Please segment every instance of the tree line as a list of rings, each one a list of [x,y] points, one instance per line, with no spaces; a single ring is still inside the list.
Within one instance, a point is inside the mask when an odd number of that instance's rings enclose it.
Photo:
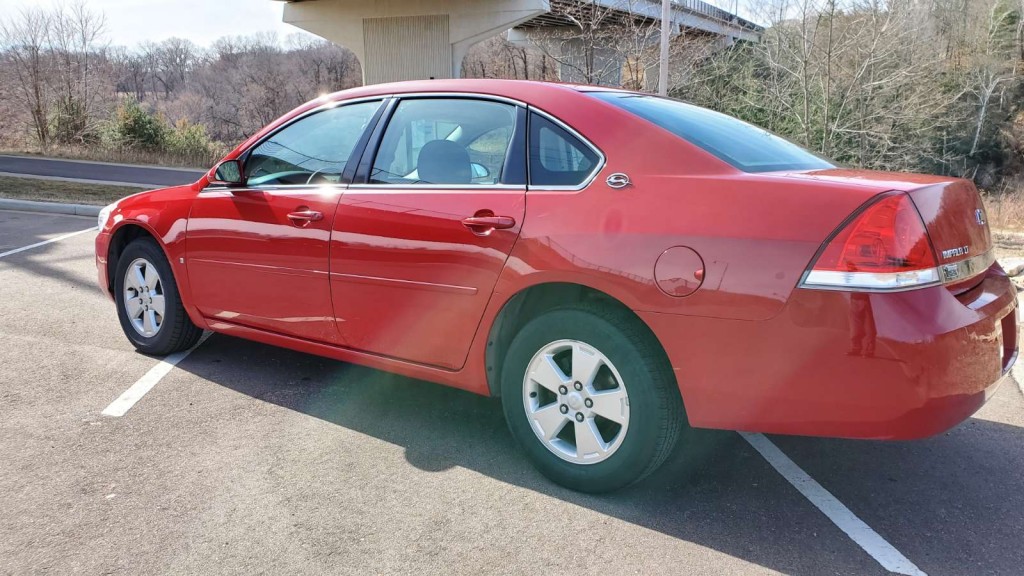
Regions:
[[[919,171],[972,178],[987,191],[1024,190],[1024,0],[761,0],[749,3],[756,21],[765,26],[759,42],[725,41],[720,37],[687,28],[671,42],[669,95],[744,119],[788,138],[845,166],[888,170]],[[614,83],[629,89],[654,90],[658,63],[656,21],[620,16],[633,10],[637,0],[623,0],[616,6],[585,4],[566,11],[563,26],[533,35],[527,44],[495,38],[475,47],[467,57],[464,73],[470,76],[557,79],[560,74],[585,83]]]
[[[672,39],[669,94],[749,121],[784,136],[845,166],[918,171],[969,177],[990,191],[1024,186],[1024,0],[765,0],[751,3],[755,21],[765,26],[759,42],[732,41],[688,28]],[[102,16],[81,3],[52,8],[31,8],[0,19],[0,145],[5,148],[83,147],[101,153],[143,151],[207,160],[295,106],[318,95],[360,84],[359,63],[350,50],[302,34],[282,39],[270,34],[221,38],[205,49],[179,38],[127,48],[108,46]],[[605,83],[638,90],[656,89],[658,22],[634,15],[636,0],[625,0],[614,6],[552,0],[551,9],[562,25],[532,32],[526,41],[497,36],[473,46],[463,63],[463,76]]]
[[[289,110],[321,94],[361,84],[360,65],[351,50],[299,33],[283,39],[270,33],[219,38],[208,49],[178,38],[126,47],[110,45],[103,15],[80,2],[46,7],[35,6],[0,18],[0,148],[83,154],[91,156],[208,164],[226,149]]]

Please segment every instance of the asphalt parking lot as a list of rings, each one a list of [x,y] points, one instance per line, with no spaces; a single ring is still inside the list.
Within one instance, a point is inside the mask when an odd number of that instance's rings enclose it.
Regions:
[[[534,471],[514,447],[497,401],[372,370],[214,334],[166,374],[122,417],[103,416],[103,410],[161,361],[135,352],[121,333],[112,304],[95,287],[91,231],[18,252],[10,251],[94,227],[92,218],[0,211],[0,574],[118,574],[193,573],[297,574],[445,573],[616,574],[882,574],[882,566],[786,480],[739,433],[707,431],[692,434],[663,469],[645,483],[611,495],[587,496],[556,487]],[[926,574],[1021,574],[1024,569],[1024,396],[1012,380],[974,417],[948,433],[925,441],[891,443],[771,437],[784,454],[901,554]]]

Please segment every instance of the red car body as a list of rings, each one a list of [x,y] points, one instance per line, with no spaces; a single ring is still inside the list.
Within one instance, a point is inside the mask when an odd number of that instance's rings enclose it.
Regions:
[[[989,227],[964,217],[983,209],[973,185],[958,179],[837,169],[757,173],[742,172],[676,135],[587,94],[582,87],[513,81],[443,80],[362,87],[331,95],[294,110],[239,146],[225,158],[230,160],[291,119],[328,102],[415,93],[476,94],[511,99],[563,121],[602,152],[605,160],[596,177],[582,190],[511,187],[487,191],[375,189],[354,185],[325,192],[205,192],[213,171],[195,184],[135,195],[119,202],[95,241],[99,283],[110,294],[113,276],[107,268],[126,238],[143,233],[156,237],[168,257],[190,320],[202,328],[486,394],[493,393],[498,356],[490,351],[520,298],[532,290],[577,286],[601,293],[631,309],[654,333],[670,360],[691,426],[789,434],[900,439],[923,437],[948,429],[978,410],[1008,372],[1017,352],[1016,292],[993,259],[965,281],[885,294],[800,288],[801,279],[825,243],[860,207],[886,193],[907,194],[914,201],[935,247],[970,246],[970,254],[991,255]],[[513,218],[515,225],[486,235],[470,234],[461,220],[484,211]],[[290,224],[287,213],[306,207],[334,216],[301,227]],[[851,354],[851,340],[874,334],[871,354]],[[613,173],[628,173],[631,184],[621,189],[605,185]]]

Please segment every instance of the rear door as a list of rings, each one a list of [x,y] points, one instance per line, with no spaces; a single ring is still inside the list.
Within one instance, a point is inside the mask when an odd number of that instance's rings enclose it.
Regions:
[[[330,235],[336,208],[346,185],[344,177],[350,156],[358,154],[358,144],[382,102],[366,101],[324,109],[298,119],[260,142],[244,155],[246,185],[242,188],[211,186],[200,192],[194,201],[187,226],[187,267],[194,301],[202,314],[209,318],[311,340],[337,343],[338,335],[334,320],[328,276]]]
[[[394,103],[387,123],[381,123],[360,164],[360,172],[338,206],[332,236],[330,276],[339,331],[343,345],[362,351],[452,369],[462,366],[495,284],[520,231],[525,211],[525,109],[513,103],[482,97],[406,97]]]

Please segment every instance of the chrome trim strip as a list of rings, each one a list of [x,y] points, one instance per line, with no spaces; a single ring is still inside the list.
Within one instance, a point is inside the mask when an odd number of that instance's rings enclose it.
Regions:
[[[943,281],[947,283],[960,282],[969,279],[982,273],[988,269],[996,260],[994,249],[990,249],[988,252],[978,255],[953,263],[940,265],[939,269]]]
[[[888,273],[878,273],[858,271],[849,272],[835,271],[809,270],[799,287],[828,290],[884,292],[894,292],[920,288],[941,284],[937,267],[915,271]]]
[[[449,185],[443,184],[352,184],[347,187],[351,190],[373,190],[383,194],[390,193],[396,193],[413,192],[418,190],[425,191],[470,190],[478,192],[485,192],[489,190],[501,191],[505,190],[525,192],[526,186],[522,184],[453,184]]]
[[[400,100],[406,98],[455,98],[484,99],[502,102],[526,108],[529,107],[527,103],[511,98],[502,96],[483,93],[471,92],[417,92],[401,93],[392,93],[389,96]]]
[[[861,271],[851,272],[812,270],[806,271],[797,287],[824,290],[869,292],[898,292],[965,281],[984,273],[996,261],[994,248],[984,253],[958,262],[921,270],[891,273],[876,273]]]
[[[347,186],[343,184],[281,184],[235,187],[211,184],[199,191],[200,194],[207,192],[240,191],[263,191],[290,190],[309,189],[310,193],[336,194],[341,194],[346,190]]]

